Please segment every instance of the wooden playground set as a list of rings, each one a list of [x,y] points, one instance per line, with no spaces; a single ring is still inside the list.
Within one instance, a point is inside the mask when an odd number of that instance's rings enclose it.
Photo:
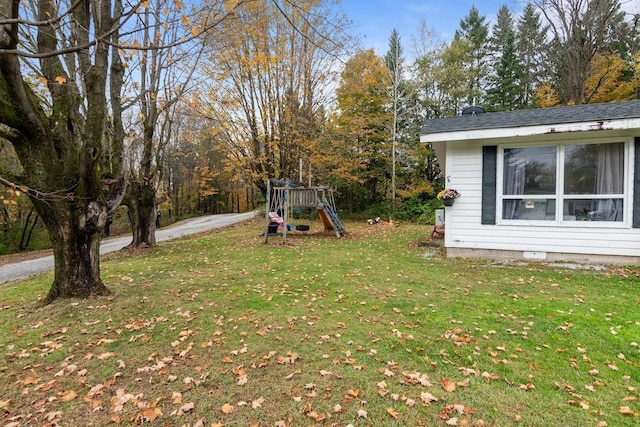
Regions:
[[[288,181],[274,180],[269,180],[266,196],[266,205],[264,242],[267,243],[269,237],[282,237],[282,243],[286,242],[288,231],[309,231],[309,226],[300,224],[296,226],[291,221],[294,210],[305,209],[316,209],[325,231],[333,231],[338,239],[345,234],[345,228],[336,208],[332,189],[324,186],[312,187],[305,187]]]

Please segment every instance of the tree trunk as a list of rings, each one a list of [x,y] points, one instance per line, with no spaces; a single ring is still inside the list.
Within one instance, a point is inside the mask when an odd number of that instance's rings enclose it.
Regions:
[[[31,238],[32,232],[36,225],[39,218],[37,214],[32,224],[31,221],[31,217],[34,213],[34,209],[31,209],[28,214],[24,225],[22,230],[21,237],[19,245],[19,252],[25,250],[28,246]]]
[[[138,182],[131,182],[129,186],[129,192],[128,196],[125,200],[125,204],[128,208],[128,210],[133,239],[129,247],[135,248],[142,247],[153,247],[156,243],[155,233],[156,227],[156,218],[157,212],[155,200],[155,189],[149,184],[142,184]]]
[[[77,215],[69,214],[69,208],[62,210],[48,209],[48,215],[44,217],[53,248],[55,263],[55,273],[53,283],[44,302],[49,303],[59,298],[86,298],[110,294],[100,277],[100,244],[102,231],[106,223],[107,215],[106,207],[100,205],[95,201],[88,204],[85,211]]]

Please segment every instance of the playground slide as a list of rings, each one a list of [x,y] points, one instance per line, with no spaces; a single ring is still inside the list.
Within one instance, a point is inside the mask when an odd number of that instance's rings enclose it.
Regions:
[[[336,229],[331,219],[327,214],[327,213],[324,208],[317,208],[318,215],[323,224],[325,230],[328,231],[334,230]]]
[[[344,226],[337,213],[333,210],[331,206],[322,206],[317,208],[318,215],[322,222],[326,231],[330,231],[334,230],[336,234],[336,237],[340,238],[345,231]]]

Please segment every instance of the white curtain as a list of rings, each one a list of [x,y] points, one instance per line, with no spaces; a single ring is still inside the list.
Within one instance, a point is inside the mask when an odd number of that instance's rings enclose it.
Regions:
[[[508,195],[517,195],[524,194],[525,180],[525,172],[526,160],[522,159],[510,159],[505,162],[503,173],[504,175],[503,184],[504,182],[503,194]],[[503,206],[503,219],[514,219],[518,218],[521,201],[519,200],[505,200]]]
[[[596,169],[595,194],[622,194],[624,191],[624,144],[604,144],[599,146],[596,164]],[[623,200],[619,199],[601,199],[595,201],[595,220],[606,221],[623,221]]]

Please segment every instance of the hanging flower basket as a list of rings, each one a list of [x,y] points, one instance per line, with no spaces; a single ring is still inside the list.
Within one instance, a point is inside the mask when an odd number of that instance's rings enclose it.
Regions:
[[[447,188],[438,193],[437,198],[442,201],[445,206],[452,206],[457,198],[461,195],[458,191],[452,188]]]

